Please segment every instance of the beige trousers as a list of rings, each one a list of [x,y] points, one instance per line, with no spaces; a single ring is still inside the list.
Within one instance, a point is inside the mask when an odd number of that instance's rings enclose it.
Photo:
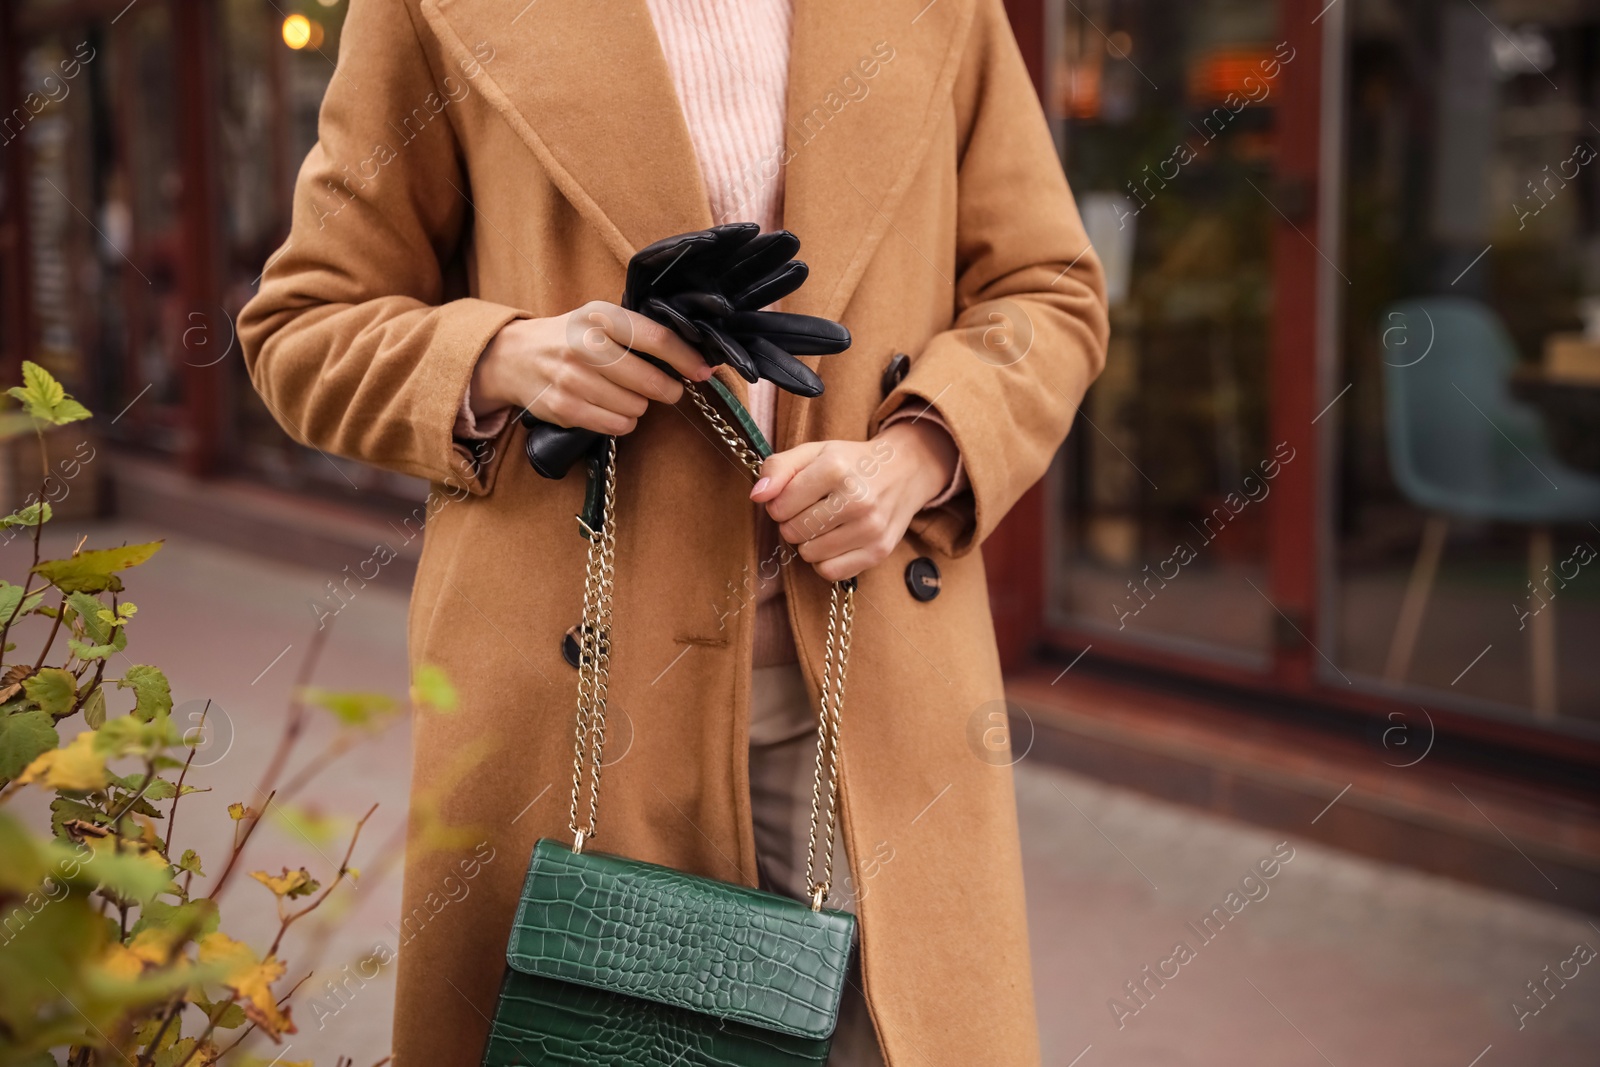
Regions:
[[[755,839],[762,887],[801,900],[807,900],[806,864],[816,751],[817,711],[810,701],[798,664],[754,667],[751,715],[750,782]],[[845,990],[828,1063],[830,1067],[885,1067],[862,990],[859,970],[853,970]],[[833,883],[828,906],[854,912],[855,902],[848,858],[841,833],[836,841]]]

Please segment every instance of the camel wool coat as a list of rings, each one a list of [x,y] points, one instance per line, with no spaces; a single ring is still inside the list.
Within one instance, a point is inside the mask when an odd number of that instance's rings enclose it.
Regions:
[[[545,481],[528,467],[517,422],[476,453],[451,435],[477,357],[500,328],[517,317],[562,315],[592,299],[619,300],[630,254],[656,239],[713,224],[691,140],[644,0],[352,0],[315,145],[298,176],[291,232],[240,319],[253,384],[287,432],[311,447],[428,479],[434,486],[408,624],[411,662],[443,666],[461,694],[455,713],[416,712],[394,1049],[398,1067],[470,1067],[478,1062],[493,1012],[514,908],[532,844],[543,835],[567,842],[576,672],[562,659],[562,636],[580,617],[586,545],[577,528],[585,475]],[[796,0],[788,97],[785,226],[799,235],[811,278],[784,309],[842,319],[855,339],[848,353],[808,360],[827,385],[819,399],[780,396],[775,448],[824,439],[866,440],[903,403],[931,402],[957,442],[971,489],[917,520],[896,552],[861,577],[842,733],[843,824],[859,906],[864,991],[889,1065],[1034,1065],[1039,1059],[1011,770],[984,743],[1003,692],[979,544],[1048,466],[1104,356],[1107,331],[1102,279],[1000,0]],[[757,884],[746,747],[758,562],[749,480],[688,404],[655,406],[618,445],[617,553],[608,746],[595,848],[730,881]],[[802,561],[781,567],[799,657],[815,699],[829,586]],[[943,588],[926,603],[909,596],[903,572],[920,555],[938,563]],[[882,372],[896,352],[910,354],[910,372],[885,396]]]

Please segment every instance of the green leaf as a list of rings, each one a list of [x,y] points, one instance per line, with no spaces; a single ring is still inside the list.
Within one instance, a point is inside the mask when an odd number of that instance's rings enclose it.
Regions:
[[[418,667],[412,682],[411,697],[414,704],[442,713],[450,713],[456,710],[459,704],[457,691],[442,668],[429,664],[423,664]]]
[[[330,712],[342,723],[353,726],[367,726],[379,717],[388,715],[397,710],[398,704],[393,698],[381,693],[334,691],[311,687],[303,691],[303,699]]]
[[[0,811],[0,888],[21,896],[37,887],[49,873],[51,862],[47,843],[34,838],[22,823]]]
[[[172,700],[169,682],[166,677],[158,668],[147,665],[137,665],[129,668],[117,683],[119,689],[130,688],[134,690],[136,698],[135,716],[148,723],[158,714],[171,712]]]
[[[14,611],[18,619],[30,613],[38,606],[44,595],[43,591],[29,595],[25,603],[22,603],[23,587],[0,580],[0,624],[11,618]],[[7,646],[8,651],[15,646]]]
[[[22,366],[24,386],[8,388],[7,394],[21,402],[28,413],[35,418],[53,425],[62,425],[91,417],[91,413],[66,393],[62,385],[45,369],[32,361],[24,361]]]
[[[38,756],[57,747],[61,743],[51,715],[43,709],[10,714],[0,719],[0,779],[8,780],[16,777]]]
[[[83,713],[86,725],[97,730],[105,724],[107,711],[104,690],[96,686],[83,705]]]
[[[27,506],[12,514],[0,519],[0,529],[5,529],[17,526],[30,527],[40,525],[51,520],[54,514],[48,502],[38,502]]]
[[[177,865],[178,869],[206,877],[201,867],[201,859],[194,850],[189,849],[184,851]]]
[[[81,627],[81,633],[93,644],[104,644],[109,642],[115,633],[117,628],[106,623],[100,616],[107,610],[106,605],[96,597],[84,592],[73,592],[66,597],[67,605],[74,612]]]
[[[85,876],[124,899],[147,903],[171,885],[170,867],[154,853],[116,853],[107,847],[94,852],[94,857],[83,867]]]
[[[99,593],[107,590],[122,591],[122,583],[115,573],[144,563],[162,547],[162,540],[143,544],[80,552],[68,559],[42,562],[33,568],[33,572],[44,577],[63,592]]]
[[[58,795],[50,806],[52,831],[57,838],[67,837],[66,822],[74,820],[80,820],[93,824],[100,824],[110,818],[98,809],[82,801],[68,796]]]
[[[74,707],[77,697],[76,682],[72,674],[62,668],[44,668],[21,683],[28,699],[53,716],[64,716]]]
[[[141,908],[140,917],[131,930],[136,934],[147,928],[188,931],[192,939],[217,931],[219,924],[219,914],[216,904],[209,900],[202,899],[175,905],[159,901],[152,901]]]
[[[244,1024],[246,1017],[242,1006],[237,1003],[218,1004],[208,1000],[202,995],[194,995],[191,1001],[220,1029],[234,1029]]]
[[[91,661],[105,659],[126,647],[125,638],[120,644],[103,644],[99,645],[87,644],[69,636],[68,641],[69,649],[74,656],[83,661]]]
[[[170,799],[178,795],[176,784],[156,776],[150,783],[144,794],[145,798],[154,802],[158,802]]]

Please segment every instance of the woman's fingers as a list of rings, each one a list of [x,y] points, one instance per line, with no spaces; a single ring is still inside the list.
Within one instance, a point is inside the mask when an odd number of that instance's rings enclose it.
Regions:
[[[603,322],[606,332],[612,340],[625,349],[650,355],[666,363],[682,377],[692,381],[703,381],[711,376],[712,369],[698,352],[673,331],[641,314],[602,302],[594,302],[585,308],[591,318]]]
[[[838,443],[826,443],[815,451],[787,480],[780,492],[768,499],[768,514],[779,524],[787,522],[831,495],[838,493],[849,499],[857,499],[865,493],[866,487],[852,465],[850,448],[833,447]]]
[[[861,574],[883,560],[887,556],[868,549],[860,549],[813,564],[814,568],[820,577],[829,582],[843,581]]]
[[[585,399],[574,389],[560,389],[550,386],[529,404],[528,410],[540,420],[562,427],[579,427],[606,435],[619,436],[630,433],[636,426],[637,418],[595,404]]]
[[[751,499],[759,503],[768,503],[783,493],[798,472],[809,464],[822,450],[823,442],[809,442],[792,449],[769,456],[762,465],[760,478],[751,491]]]

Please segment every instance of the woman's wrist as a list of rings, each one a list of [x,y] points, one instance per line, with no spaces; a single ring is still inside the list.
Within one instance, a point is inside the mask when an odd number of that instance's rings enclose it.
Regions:
[[[519,402],[509,393],[503,372],[506,357],[505,344],[508,334],[528,321],[519,319],[506,324],[494,336],[477,361],[469,385],[470,406],[474,415],[480,418],[509,407],[519,406]]]
[[[890,444],[896,460],[904,456],[909,462],[907,487],[919,510],[944,492],[955,476],[959,457],[957,446],[947,431],[936,423],[919,419],[902,419],[882,428],[876,438]]]

